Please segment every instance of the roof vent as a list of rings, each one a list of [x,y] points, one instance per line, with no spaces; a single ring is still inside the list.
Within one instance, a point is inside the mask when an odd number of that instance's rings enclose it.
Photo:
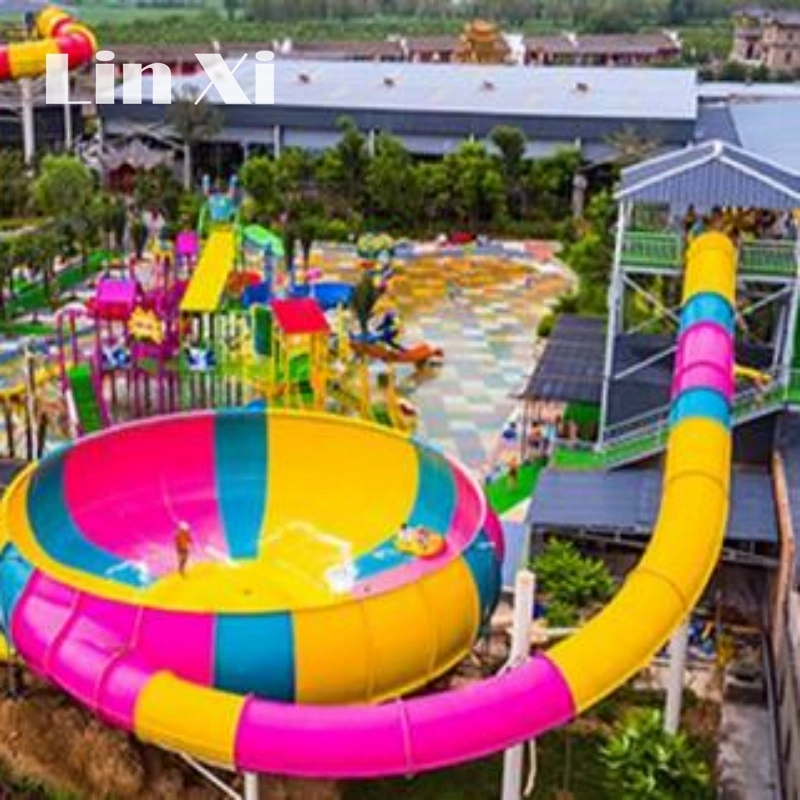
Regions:
[[[386,76],[383,78],[383,82],[386,87],[394,87],[396,84],[396,79],[391,76]]]
[[[496,85],[493,81],[489,80],[484,80],[481,87],[483,91],[492,91],[496,89]]]
[[[589,90],[589,84],[585,82],[580,81],[575,83],[574,88],[576,92],[583,93],[587,93]]]
[[[306,73],[300,73],[298,76],[298,81],[304,84],[308,84],[311,82],[311,78],[310,74]]]

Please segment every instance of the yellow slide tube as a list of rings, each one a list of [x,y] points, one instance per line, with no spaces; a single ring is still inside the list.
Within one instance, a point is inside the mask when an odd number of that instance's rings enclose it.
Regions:
[[[561,671],[572,693],[577,713],[583,711],[648,664],[664,642],[696,604],[716,564],[721,548],[727,519],[731,445],[730,428],[712,416],[697,413],[674,422],[668,442],[661,507],[650,547],[611,603],[578,634],[548,651],[548,657]],[[712,233],[700,237],[694,242],[687,259],[684,294],[684,308],[698,295],[717,295],[733,308],[735,299],[735,261],[733,245],[723,235]],[[708,353],[728,369],[732,369],[732,353]],[[694,388],[695,396],[704,391],[703,386]]]

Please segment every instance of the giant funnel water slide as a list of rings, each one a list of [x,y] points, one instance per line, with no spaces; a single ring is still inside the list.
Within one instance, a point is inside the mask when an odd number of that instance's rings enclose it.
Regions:
[[[155,420],[87,438],[20,475],[4,499],[3,531],[7,539],[0,561],[4,630],[26,662],[107,720],[165,747],[245,770],[306,776],[344,777],[408,774],[474,759],[523,741],[571,720],[646,665],[698,601],[719,556],[726,523],[731,452],[730,401],[733,385],[734,247],[721,233],[699,237],[688,252],[661,509],[649,548],[610,604],[571,638],[501,675],[456,691],[374,704],[410,690],[458,659],[494,599],[502,538],[480,492],[460,467],[404,436],[355,421],[286,412],[218,412]],[[432,560],[398,552],[390,533],[406,516],[443,534],[446,549]],[[176,517],[190,521],[198,544],[186,580],[176,577],[170,543]],[[330,554],[345,543],[349,559]]]
[[[40,38],[26,41],[0,45],[0,81],[39,77],[45,73],[47,54],[67,54],[69,69],[74,69],[92,60],[96,49],[95,37],[87,27],[74,21],[69,14],[55,7],[47,7],[36,16],[36,29]]]

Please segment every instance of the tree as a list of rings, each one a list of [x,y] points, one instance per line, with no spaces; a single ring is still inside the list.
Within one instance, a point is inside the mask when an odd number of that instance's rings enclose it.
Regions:
[[[506,208],[504,184],[496,163],[488,154],[483,144],[471,141],[463,143],[454,153],[447,154],[443,163],[450,186],[452,202],[459,223],[468,227],[474,233],[483,224],[501,219],[505,216]]]
[[[581,165],[581,154],[577,149],[563,148],[547,158],[531,161],[524,178],[528,206],[537,208],[537,212],[552,220],[564,219],[570,216],[573,181],[575,173]]]
[[[24,263],[35,278],[41,278],[46,298],[50,300],[54,294],[53,279],[53,263],[56,256],[61,250],[61,244],[59,235],[55,226],[47,226],[39,229],[34,233],[22,235],[13,240],[13,257],[17,263]]]
[[[308,151],[295,147],[289,147],[282,150],[280,156],[275,162],[275,187],[285,208],[291,207],[297,198],[303,197],[315,191],[316,179],[317,159]]]
[[[293,221],[288,221],[283,225],[282,236],[282,242],[284,250],[284,258],[287,271],[292,278],[292,283],[294,280],[294,271],[296,250],[298,235],[296,227]]]
[[[363,192],[369,160],[366,138],[357,128],[351,119],[345,117],[338,122],[341,137],[336,146],[325,152],[319,165],[318,173],[321,184],[328,192],[330,203],[335,206],[344,206],[345,211],[352,209],[361,210]]]
[[[122,250],[127,224],[127,210],[124,200],[116,195],[105,193],[100,196],[101,209],[100,214],[102,230],[106,235],[106,246],[109,250],[113,249]]]
[[[604,312],[606,304],[606,296],[613,255],[608,237],[590,229],[576,242],[568,247],[564,256],[565,260],[579,276],[580,286],[578,295],[580,309],[585,312]]]
[[[391,230],[407,230],[415,224],[420,212],[420,189],[417,175],[410,155],[399,140],[386,134],[381,134],[376,141],[375,156],[369,161],[366,177],[366,187],[369,208],[373,216],[381,220],[381,225]]]
[[[224,6],[227,13],[229,23],[230,22],[234,22],[236,17],[236,13],[240,5],[240,0],[224,0]]]
[[[490,139],[500,152],[500,160],[503,177],[505,181],[507,201],[511,213],[515,215],[523,213],[522,202],[523,195],[521,191],[520,180],[524,165],[524,159],[526,147],[526,136],[520,129],[510,126],[497,126],[490,132]]]
[[[30,203],[30,181],[26,173],[23,157],[15,151],[9,150],[0,150],[0,219],[8,219],[21,216],[27,213]]]
[[[323,229],[324,221],[324,217],[311,208],[307,213],[303,214],[296,224],[297,236],[301,246],[303,265],[304,269],[308,269],[310,262],[310,258],[314,240],[319,236]]]
[[[73,233],[80,252],[82,268],[86,266],[90,250],[99,245],[101,240],[100,235],[103,231],[108,232],[105,198],[101,195],[94,195],[89,202],[84,211],[76,220],[73,229]]]
[[[266,222],[278,206],[275,162],[268,157],[259,155],[247,159],[239,172],[240,183],[248,195],[250,202],[250,216],[254,219],[258,219]]]
[[[136,207],[140,210],[151,209],[157,209],[169,220],[175,220],[179,213],[184,192],[180,183],[169,168],[163,165],[145,172],[140,172],[137,176],[134,188],[134,199]]]
[[[95,177],[79,160],[71,156],[57,156],[49,155],[43,160],[39,175],[32,188],[37,207],[54,220],[54,234],[68,246],[77,242],[83,255],[94,238],[98,222],[98,210]]]
[[[637,709],[613,733],[600,753],[606,769],[605,781],[612,795],[620,800],[710,800],[715,796],[709,770],[702,757],[682,732],[674,735],[664,732],[661,712],[651,709]]]
[[[187,191],[191,189],[193,176],[192,153],[194,147],[215,134],[222,128],[223,120],[219,111],[204,99],[200,100],[198,95],[192,88],[186,88],[177,94],[167,109],[166,120],[183,144],[183,188]]]
[[[6,303],[6,288],[11,284],[15,262],[15,254],[12,239],[0,239],[0,315],[5,319],[7,314]]]
[[[414,172],[416,182],[419,188],[423,219],[430,225],[448,225],[453,217],[453,211],[450,199],[450,188],[448,174],[443,162],[423,162],[416,166]]]
[[[355,287],[351,301],[351,307],[357,318],[362,335],[367,335],[369,328],[369,322],[376,304],[381,294],[373,278],[368,272],[364,272],[361,278]]]
[[[518,178],[522,170],[526,147],[526,141],[525,134],[519,129],[512,126],[501,125],[494,128],[490,133],[490,139],[500,152],[500,156],[504,175],[509,181]]]

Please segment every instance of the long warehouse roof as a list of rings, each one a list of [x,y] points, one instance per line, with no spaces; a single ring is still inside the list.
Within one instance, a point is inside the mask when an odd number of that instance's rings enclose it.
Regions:
[[[342,62],[285,59],[275,62],[275,105],[317,108],[385,109],[447,113],[465,112],[503,115],[672,120],[694,120],[697,112],[697,73],[691,69],[665,69],[582,67],[527,68],[507,66],[453,64]],[[252,101],[255,96],[255,53],[250,53],[235,73],[235,79]],[[202,92],[210,81],[202,74],[173,79],[175,91]],[[144,73],[142,95],[146,103],[151,97],[152,77]],[[212,103],[223,102],[216,88],[212,86],[205,98]],[[227,61],[232,71],[237,61]],[[123,89],[119,87],[116,97],[121,98]]]

